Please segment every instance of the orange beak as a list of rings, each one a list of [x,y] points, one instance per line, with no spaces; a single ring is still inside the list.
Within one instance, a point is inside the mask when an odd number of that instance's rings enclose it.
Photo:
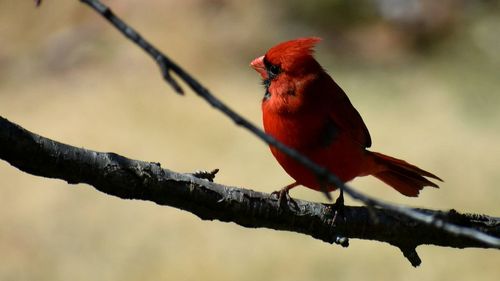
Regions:
[[[261,75],[262,79],[267,79],[268,77],[266,69],[264,63],[264,56],[260,56],[252,61],[250,64],[250,66],[254,69]]]

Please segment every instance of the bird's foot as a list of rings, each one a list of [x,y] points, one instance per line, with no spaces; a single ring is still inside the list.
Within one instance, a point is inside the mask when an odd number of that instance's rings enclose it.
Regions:
[[[344,198],[342,189],[340,189],[340,194],[338,198],[336,200],[334,204],[331,204],[327,205],[327,207],[333,215],[332,222],[332,226],[334,226],[338,219],[341,218],[345,223],[346,219],[345,212]]]
[[[345,213],[345,209],[343,192],[344,191],[340,190],[340,194],[338,198],[336,200],[334,204],[329,204],[327,205],[327,209],[330,214],[334,214],[330,224],[334,228],[339,220],[343,220],[344,224],[347,221]],[[334,243],[342,246],[343,247],[348,247],[349,245],[349,239],[346,237],[340,235],[336,235],[334,241],[333,240]]]
[[[297,183],[293,183],[277,191],[271,192],[271,196],[275,195],[276,196],[278,200],[278,204],[280,208],[287,207],[291,204],[296,210],[300,209],[297,202],[292,198],[290,197],[289,192],[290,189],[298,185]]]

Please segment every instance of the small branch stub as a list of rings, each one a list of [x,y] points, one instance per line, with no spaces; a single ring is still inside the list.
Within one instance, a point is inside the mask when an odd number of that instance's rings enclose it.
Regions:
[[[412,265],[412,266],[416,267],[420,265],[421,264],[421,260],[417,252],[416,251],[416,247],[406,246],[401,246],[403,247],[399,247],[403,254],[408,260]]]
[[[209,172],[207,171],[197,171],[192,174],[193,176],[201,179],[205,179],[211,182],[213,182],[216,175],[219,171],[219,169],[215,169]]]

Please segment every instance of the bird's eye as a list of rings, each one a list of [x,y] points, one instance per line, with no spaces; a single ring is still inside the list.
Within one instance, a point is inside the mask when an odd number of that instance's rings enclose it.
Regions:
[[[270,75],[268,75],[272,78],[273,78],[278,75],[281,71],[280,67],[277,65],[270,65],[268,69]]]
[[[272,64],[267,58],[268,57],[264,57],[263,61],[266,69],[267,70],[268,78],[269,80],[273,80],[277,75],[281,73],[281,71],[282,71],[280,66],[276,64]]]

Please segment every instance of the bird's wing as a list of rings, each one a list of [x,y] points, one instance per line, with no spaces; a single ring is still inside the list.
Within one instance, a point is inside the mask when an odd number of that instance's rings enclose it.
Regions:
[[[345,93],[328,74],[325,73],[328,79],[322,79],[326,84],[322,85],[322,89],[328,89],[326,94],[329,96],[328,108],[330,117],[333,121],[341,130],[350,134],[354,140],[364,147],[371,147],[371,138],[368,130],[361,116],[351,103],[348,97]]]

